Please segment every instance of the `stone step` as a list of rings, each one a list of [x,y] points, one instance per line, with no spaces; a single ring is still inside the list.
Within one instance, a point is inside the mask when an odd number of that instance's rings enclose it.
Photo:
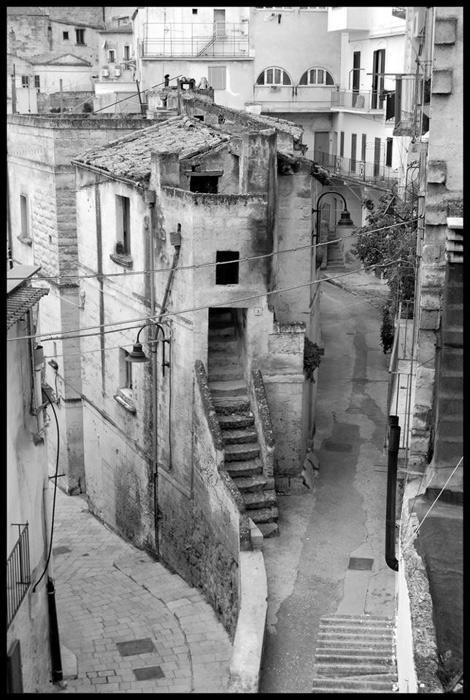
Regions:
[[[243,477],[250,477],[258,474],[262,474],[262,465],[260,459],[253,459],[255,460],[231,461],[225,462],[225,468],[232,478]]]
[[[225,450],[225,461],[234,461],[251,460],[259,456],[260,450],[258,443],[251,443],[230,445],[226,445]]]
[[[393,629],[394,627],[394,622],[390,618],[375,616],[357,616],[339,615],[337,616],[332,616],[322,617],[320,621],[320,627],[324,626],[326,627],[346,625],[349,626],[355,625],[360,629],[367,627],[383,627]]]
[[[208,369],[208,376],[209,382],[213,382],[243,379],[243,371],[239,364],[235,364],[225,365],[221,364],[213,365],[209,364]]]
[[[330,628],[326,629],[320,627],[318,635],[318,640],[327,640],[332,638],[340,640],[350,640],[354,641],[360,635],[361,640],[372,642],[373,640],[378,641],[385,641],[393,638],[393,630],[368,628],[359,633],[358,633],[357,628]]]
[[[384,672],[387,667],[377,663],[346,663],[315,663],[315,674],[318,676],[324,676],[335,677],[373,675],[384,673]]]
[[[279,514],[277,507],[267,507],[269,508],[253,509],[249,511],[249,516],[257,525],[259,528],[259,523],[265,523],[269,521],[277,519]]]
[[[393,681],[383,680],[365,680],[344,678],[346,679],[339,679],[322,677],[320,678],[314,678],[312,692],[315,693],[325,692],[329,693],[336,692],[340,693],[351,692],[358,693],[371,692],[380,693],[393,691]]]
[[[235,396],[242,395],[247,396],[247,387],[244,379],[228,379],[221,381],[209,381],[209,388],[213,396]]]
[[[274,489],[275,483],[274,478],[270,477],[266,477],[263,475],[253,475],[255,476],[243,477],[234,477],[234,482],[242,494],[246,492],[250,492],[257,491],[264,488],[269,489]]]
[[[250,412],[250,403],[247,397],[239,396],[212,396],[213,402],[217,414],[230,415],[236,413],[241,414]]]
[[[279,534],[279,525],[275,522],[257,522],[257,526],[265,538],[271,537]],[[251,512],[250,515],[251,518]]]
[[[369,652],[349,650],[325,650],[323,649],[315,653],[315,663],[333,663],[331,664],[358,662],[365,664],[378,664],[385,667],[395,666],[391,648],[386,652]]]
[[[218,353],[220,352],[234,355],[238,355],[238,349],[239,343],[237,339],[230,338],[226,338],[220,337],[209,340],[208,348],[209,354],[214,353]]]
[[[218,420],[220,427],[223,431],[233,429],[240,429],[249,427],[254,425],[254,416],[250,413],[247,415],[239,415],[235,414],[229,415],[219,415]]]
[[[242,494],[246,506],[250,513],[251,518],[251,509],[258,509],[276,505],[276,494],[274,490],[262,490],[254,492],[245,492]]]
[[[229,429],[225,430],[222,430],[222,437],[225,445],[234,444],[239,444],[255,442],[257,441],[257,433],[255,429]]]
[[[229,350],[223,348],[218,350],[216,349],[212,349],[209,345],[208,350],[208,365],[217,367],[221,366],[223,367],[228,365],[226,364],[235,364],[240,367],[240,357],[238,351],[229,352]]]
[[[213,338],[217,340],[221,338],[235,338],[235,327],[232,325],[217,325],[217,326],[209,328],[209,334],[208,332],[209,342]]]
[[[391,644],[393,639],[385,639],[380,641],[375,638],[373,640],[360,638],[353,640],[338,640],[334,635],[325,639],[322,636],[321,644],[318,645],[317,650],[326,651],[334,650],[347,651],[351,651],[351,653],[365,653],[376,652],[380,654],[390,652]]]

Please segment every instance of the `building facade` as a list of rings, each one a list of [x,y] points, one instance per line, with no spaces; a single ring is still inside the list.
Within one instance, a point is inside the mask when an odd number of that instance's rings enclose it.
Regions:
[[[7,554],[6,597],[7,693],[48,693],[51,680],[50,630],[46,579],[39,580],[47,566],[51,524],[50,515],[47,447],[43,406],[41,369],[43,365],[42,353],[34,339],[38,318],[38,305],[41,298],[48,293],[47,289],[31,285],[31,278],[38,272],[39,266],[17,265],[8,270],[7,283],[7,472],[6,527],[5,534]]]

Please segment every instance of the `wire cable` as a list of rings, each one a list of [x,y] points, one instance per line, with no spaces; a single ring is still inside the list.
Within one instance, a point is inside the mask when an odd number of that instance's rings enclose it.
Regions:
[[[113,322],[91,326],[80,329],[71,329],[68,331],[62,331],[52,332],[30,336],[26,335],[12,338],[8,338],[8,342],[23,340],[30,337],[40,338],[42,342],[54,340],[67,340],[76,337],[85,337],[79,331],[96,330],[127,323],[132,324],[136,323],[155,322],[157,318],[161,319],[213,308],[222,307],[232,304],[261,298],[275,294],[279,294],[311,286],[326,281],[334,280],[343,278],[352,274],[356,274],[357,270],[352,270],[333,277],[328,277],[322,278],[298,285],[274,290],[266,290],[262,292],[245,297],[226,300],[218,303],[214,303],[209,306],[205,305],[160,314],[154,318],[149,316]],[[363,268],[363,271],[371,270],[380,267],[387,267],[401,261],[400,258],[385,264],[377,264]],[[113,329],[106,332],[118,332],[128,330],[136,326],[130,326]],[[79,333],[79,335],[65,335],[65,333]]]
[[[51,528],[48,554],[44,569],[40,577],[35,584],[32,590],[33,594],[44,576],[47,570],[49,563],[52,550],[53,537],[55,513],[58,474],[60,447],[60,430],[57,416],[54,405],[45,389],[42,389],[53,411],[56,424],[57,440],[56,461],[56,465],[54,479],[54,486],[53,503],[51,521]]]

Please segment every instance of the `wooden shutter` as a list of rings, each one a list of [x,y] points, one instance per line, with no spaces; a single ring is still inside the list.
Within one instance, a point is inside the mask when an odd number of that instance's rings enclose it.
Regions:
[[[210,86],[215,90],[226,90],[226,66],[208,66],[208,81]]]

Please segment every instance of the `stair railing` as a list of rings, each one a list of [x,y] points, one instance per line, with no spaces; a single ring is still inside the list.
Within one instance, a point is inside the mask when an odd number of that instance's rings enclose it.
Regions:
[[[250,404],[253,412],[260,450],[263,474],[266,478],[270,478],[274,476],[275,446],[270,413],[264,384],[261,371],[258,368],[251,371],[251,380],[248,385],[249,390]]]

